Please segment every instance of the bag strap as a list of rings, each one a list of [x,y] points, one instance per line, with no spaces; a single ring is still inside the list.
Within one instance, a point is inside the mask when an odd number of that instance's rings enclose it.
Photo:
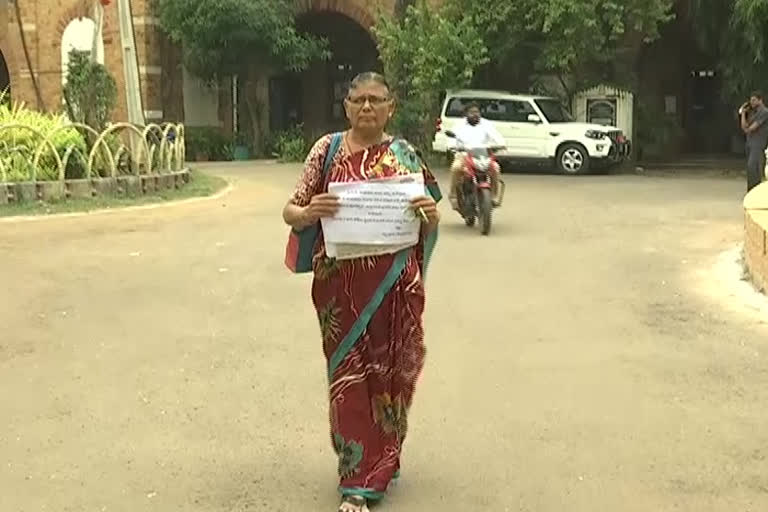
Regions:
[[[333,160],[338,152],[341,146],[343,136],[342,133],[334,133],[331,140],[330,145],[327,152],[324,164],[323,173],[323,178],[326,178],[330,170]]]

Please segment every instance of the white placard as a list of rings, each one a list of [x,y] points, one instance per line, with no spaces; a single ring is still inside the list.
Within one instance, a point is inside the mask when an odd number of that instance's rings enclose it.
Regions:
[[[325,242],[326,252],[326,256],[340,260],[347,260],[360,258],[380,256],[388,254],[393,254],[413,246],[413,244],[387,245],[342,244],[334,244]]]
[[[406,176],[360,182],[329,183],[328,192],[339,196],[341,206],[335,217],[322,220],[323,233],[327,246],[337,244],[380,245],[393,247],[414,245],[418,242],[421,226],[421,219],[410,208],[410,201],[414,198],[425,195],[423,175],[415,174]]]

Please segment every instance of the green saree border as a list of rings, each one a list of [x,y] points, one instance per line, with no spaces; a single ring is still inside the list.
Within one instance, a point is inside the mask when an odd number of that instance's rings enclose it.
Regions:
[[[344,359],[350,352],[365,330],[373,316],[380,306],[386,295],[391,289],[399,278],[405,268],[411,249],[407,249],[397,253],[392,265],[382,281],[377,288],[372,297],[335,351],[329,360],[328,375],[331,381],[334,374]]]
[[[435,229],[425,236],[424,245],[424,249],[422,269],[422,277],[425,281],[428,267],[438,239],[439,228],[436,227]],[[438,203],[442,198],[439,188],[436,184],[430,184],[425,187],[427,194],[433,198]]]
[[[331,382],[335,372],[359,340],[387,294],[399,278],[405,268],[412,249],[406,249],[397,254],[388,272],[375,291],[372,297],[346,335],[334,352],[329,360],[328,369],[328,377]],[[422,269],[423,278],[425,279],[428,265],[437,242],[439,230],[435,229],[424,238],[424,255]],[[439,187],[435,184],[427,184],[424,191],[438,203],[442,198]],[[394,152],[399,158],[403,157],[403,147]],[[414,152],[410,157],[418,158]]]
[[[385,497],[385,493],[365,488],[353,488],[339,487],[339,492],[344,496],[359,496],[364,498],[370,501],[380,501]]]
[[[425,283],[426,281],[426,277],[429,264],[433,253],[437,243],[438,237],[438,232],[437,228],[434,230],[425,237],[424,244],[424,249],[422,269],[422,278]]]

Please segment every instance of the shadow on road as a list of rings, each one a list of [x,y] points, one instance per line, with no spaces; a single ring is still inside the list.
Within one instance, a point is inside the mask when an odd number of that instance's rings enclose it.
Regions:
[[[464,239],[475,239],[482,240],[499,236],[511,236],[517,234],[522,234],[517,225],[513,225],[506,221],[499,220],[493,224],[491,232],[489,236],[483,236],[477,226],[471,228],[466,226],[463,220],[452,212],[444,215],[440,225],[440,231],[441,235]]]

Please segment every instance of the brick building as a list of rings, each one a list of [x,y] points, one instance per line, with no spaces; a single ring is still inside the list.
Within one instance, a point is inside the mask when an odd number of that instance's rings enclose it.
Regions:
[[[95,24],[95,6],[93,0],[17,0],[22,23],[16,17],[16,7],[12,0],[0,0],[0,50],[8,72],[11,98],[15,101],[24,101],[28,106],[55,112],[61,109],[63,76],[69,48],[88,49]],[[163,36],[158,29],[157,20],[146,10],[150,0],[132,0],[131,5],[141,86],[143,108],[148,121],[161,120],[178,112],[173,103],[163,100],[171,98],[166,90],[178,77],[164,73],[163,55],[168,53]],[[119,102],[114,118],[127,119],[123,64],[123,54],[118,21],[116,0],[112,1],[105,9],[102,39],[99,45],[99,60],[106,65],[118,83]],[[32,80],[33,71],[38,80],[41,96],[39,101]],[[25,54],[20,28],[22,28],[31,66],[31,70]]]
[[[55,112],[61,109],[63,80],[68,51],[72,48],[89,49],[96,17],[95,0],[17,0],[21,19],[19,24],[14,0],[0,0],[0,89],[8,87],[13,101],[22,101],[31,107]],[[232,103],[235,96],[230,80],[212,91],[184,72],[180,62],[180,50],[166,39],[149,7],[151,0],[130,0],[143,109],[147,121],[185,121],[189,124],[215,124],[231,130],[236,113]],[[280,86],[295,87],[299,97],[311,98],[310,85],[323,85],[326,92],[332,87],[329,78],[334,68],[342,67],[339,77],[376,64],[376,52],[369,31],[374,19],[374,5],[364,0],[301,0],[299,22],[304,29],[328,36],[332,40],[335,53],[344,57],[327,64],[320,64],[300,76],[276,77],[270,103],[282,110],[270,116],[279,126],[281,118],[291,114],[290,109],[297,107],[282,96]],[[101,42],[98,49],[99,59],[115,77],[118,87],[118,105],[113,117],[122,120],[127,119],[126,92],[124,80],[124,56],[119,27],[117,0],[112,0],[105,9]],[[310,106],[305,109],[309,124],[324,125],[331,116],[334,107],[313,111]],[[396,0],[384,0],[376,4],[386,11],[394,12]],[[358,42],[365,48],[363,58],[355,58]],[[37,77],[41,95],[37,97],[31,73]],[[25,54],[20,28],[25,39],[29,62]],[[337,36],[348,32],[353,33],[352,39]]]
[[[328,38],[334,56],[329,62],[317,63],[303,73],[262,76],[257,87],[258,99],[264,106],[264,130],[281,130],[301,121],[310,137],[344,124],[342,105],[344,84],[356,73],[378,67],[378,55],[370,30],[377,12],[393,13],[408,2],[404,0],[299,0],[299,29]],[[664,28],[663,38],[650,47],[637,40],[629,60],[639,76],[639,103],[654,106],[672,132],[660,153],[727,151],[731,138],[739,139],[729,129],[729,109],[719,101],[719,89],[712,59],[698,54],[687,16],[688,0],[678,0],[677,20]],[[68,48],[88,46],[94,27],[95,0],[17,0],[22,22],[16,19],[17,5],[11,0],[0,0],[0,90],[9,85],[11,98],[37,108],[57,111],[61,109],[62,74]],[[230,132],[238,126],[247,127],[245,91],[228,79],[214,88],[207,87],[182,69],[180,49],[167,41],[149,7],[152,0],[129,0],[135,40],[143,110],[147,121],[183,121],[189,126],[219,126]],[[113,0],[106,9],[99,55],[118,83],[119,103],[113,118],[127,120],[123,53],[117,13],[117,0]],[[491,75],[479,80],[489,87],[514,90],[527,88],[525,73],[510,74],[505,69],[493,69]],[[22,26],[32,70],[40,85],[42,102],[37,100],[20,32]]]

